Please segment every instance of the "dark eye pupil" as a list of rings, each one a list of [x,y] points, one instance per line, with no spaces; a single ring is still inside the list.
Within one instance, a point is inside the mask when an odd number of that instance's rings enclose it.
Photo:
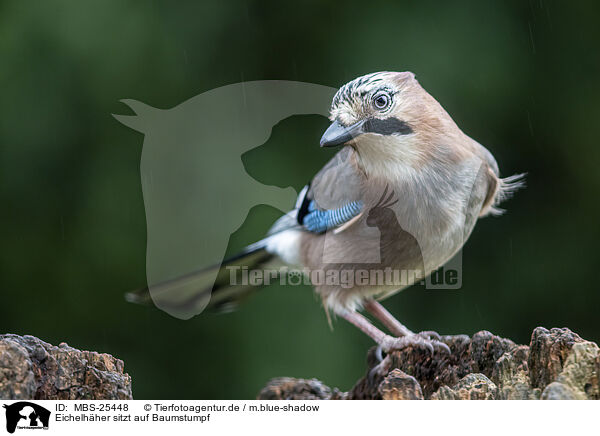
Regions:
[[[388,98],[384,95],[380,95],[382,96],[378,96],[375,100],[375,104],[377,108],[381,109],[386,107],[388,103]]]

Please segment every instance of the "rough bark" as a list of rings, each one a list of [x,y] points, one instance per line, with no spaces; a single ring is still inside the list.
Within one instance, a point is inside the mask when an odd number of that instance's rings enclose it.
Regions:
[[[600,349],[595,343],[584,340],[566,328],[554,328],[550,330],[538,326],[533,332],[529,346],[520,345],[482,330],[471,337],[465,335],[442,336],[442,340],[451,348],[451,355],[437,351],[433,354],[417,348],[408,348],[390,353],[380,362],[376,358],[375,346],[368,352],[366,375],[358,381],[350,391],[344,392],[330,388],[319,381],[288,378],[272,379],[259,394],[258,399],[430,399],[435,400],[490,399],[600,399],[599,375],[600,371]]]
[[[124,362],[110,355],[89,351],[81,351],[62,343],[58,346],[54,346],[32,336],[5,335],[0,335],[0,399],[132,399],[131,378],[124,370]]]

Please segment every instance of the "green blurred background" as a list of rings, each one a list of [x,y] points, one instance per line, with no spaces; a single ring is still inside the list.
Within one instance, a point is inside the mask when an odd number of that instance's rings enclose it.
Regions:
[[[387,306],[412,329],[471,334],[483,328],[526,344],[534,326],[568,326],[585,338],[600,342],[600,295],[597,284],[599,231],[600,29],[600,3],[543,1],[400,2],[368,1],[245,2],[92,1],[0,1],[0,181],[2,237],[0,331],[35,335],[49,342],[110,353],[123,359],[133,379],[134,398],[253,398],[269,378],[277,376],[314,377],[346,391],[365,371],[365,352],[372,342],[354,328],[339,320],[330,331],[323,310],[309,288],[270,286],[232,315],[203,314],[189,321],[179,321],[156,309],[126,304],[122,292],[145,284],[146,227],[138,167],[144,137],[113,120],[110,113],[130,113],[118,100],[130,97],[160,108],[170,108],[199,93],[234,82],[265,79],[297,80],[337,87],[356,76],[379,70],[413,71],[426,89],[441,102],[465,132],[493,151],[504,175],[527,171],[528,187],[506,204],[507,215],[480,221],[464,250],[463,288],[458,291],[429,291],[416,286],[388,300]],[[300,188],[330,156],[316,145],[328,121],[318,116],[297,116],[277,124],[267,144],[242,156],[248,172],[261,182]],[[230,252],[260,237],[279,212],[262,205],[253,209],[244,226],[230,239]]]

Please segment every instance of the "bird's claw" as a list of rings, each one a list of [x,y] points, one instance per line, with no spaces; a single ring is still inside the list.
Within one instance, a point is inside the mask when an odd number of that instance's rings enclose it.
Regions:
[[[411,335],[395,338],[390,336],[385,338],[380,345],[383,351],[389,352],[393,350],[399,350],[409,346],[412,347],[419,348],[427,350],[430,354],[434,354],[435,351],[451,354],[451,351],[447,344],[437,339],[432,339],[420,334]]]
[[[449,346],[445,343],[441,341],[437,340],[435,340],[435,346],[437,351],[446,353],[449,355],[453,354]]]
[[[379,364],[380,363],[383,361],[383,349],[381,344],[378,344],[378,345],[375,352],[375,356]]]
[[[430,340],[436,340],[441,342],[442,340],[441,336],[438,333],[434,331],[422,331],[418,333],[417,334],[417,335]]]

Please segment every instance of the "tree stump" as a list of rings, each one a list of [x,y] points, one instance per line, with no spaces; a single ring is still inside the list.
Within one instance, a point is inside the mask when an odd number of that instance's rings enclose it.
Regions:
[[[451,355],[438,351],[431,354],[424,350],[410,347],[389,353],[380,363],[376,357],[376,347],[371,348],[367,355],[367,374],[358,381],[350,391],[346,392],[331,388],[316,379],[308,380],[288,378],[273,378],[258,395],[258,399],[415,399],[450,400],[478,399],[483,400],[518,399],[600,399],[599,375],[600,371],[600,350],[597,344],[585,340],[566,328],[554,328],[550,330],[538,326],[533,332],[529,346],[519,345],[508,339],[499,337],[487,331],[478,332],[471,337],[464,335],[442,336],[442,340],[451,348]]]
[[[54,346],[30,335],[22,336],[7,334],[0,336],[0,399],[75,400],[93,399],[112,400],[121,400],[132,399],[131,378],[124,370],[124,362],[110,355],[89,351],[81,351],[62,343],[58,346]]]

